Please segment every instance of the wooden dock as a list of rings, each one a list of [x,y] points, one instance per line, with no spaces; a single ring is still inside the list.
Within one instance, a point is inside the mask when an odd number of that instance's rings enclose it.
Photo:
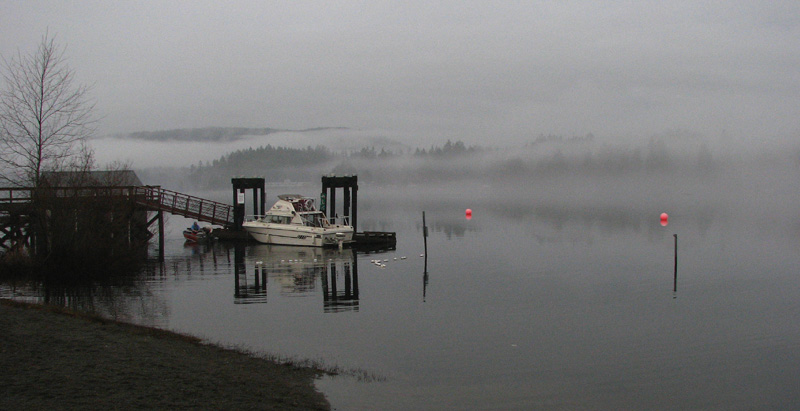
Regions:
[[[354,243],[356,248],[385,249],[394,249],[396,245],[396,232],[391,232],[364,231],[366,232],[355,233],[354,238]]]
[[[0,249],[8,250],[21,246],[30,248],[32,231],[29,222],[34,209],[35,198],[46,197],[55,200],[55,205],[62,204],[78,208],[86,201],[95,202],[109,199],[131,205],[136,212],[144,217],[135,224],[147,234],[145,242],[155,236],[151,227],[157,225],[159,240],[159,253],[163,258],[164,230],[163,212],[223,227],[214,230],[212,235],[220,240],[249,241],[251,237],[240,227],[244,217],[244,198],[246,190],[254,190],[254,207],[263,214],[265,210],[264,199],[264,179],[239,179],[232,179],[235,206],[164,189],[159,186],[132,185],[118,186],[93,186],[32,188],[28,187],[10,187],[0,188]],[[348,218],[357,231],[357,176],[323,176],[322,210],[331,218],[336,214],[336,188],[344,189],[343,216]],[[353,246],[359,249],[390,249],[396,246],[396,234],[392,232],[365,231],[354,233]],[[147,212],[155,212],[154,216],[150,219]]]
[[[396,245],[396,233],[392,232],[385,232],[367,231],[367,232],[354,233],[353,242],[348,246],[360,250],[375,250],[394,249]],[[220,241],[233,241],[256,242],[243,230],[239,230],[223,228],[217,228],[212,231],[212,236]]]

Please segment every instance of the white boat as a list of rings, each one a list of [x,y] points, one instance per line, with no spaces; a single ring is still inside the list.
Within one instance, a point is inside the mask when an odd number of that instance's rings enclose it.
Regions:
[[[266,214],[244,222],[242,226],[254,239],[262,243],[270,244],[322,247],[327,246],[340,246],[352,242],[354,230],[350,225],[329,222],[323,212],[317,210],[314,205],[314,199],[300,195],[288,194],[278,196],[279,200],[268,210]]]

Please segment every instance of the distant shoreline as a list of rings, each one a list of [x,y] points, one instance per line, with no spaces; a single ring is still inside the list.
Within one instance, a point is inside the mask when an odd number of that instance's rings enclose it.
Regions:
[[[248,136],[262,136],[277,133],[297,133],[312,132],[330,130],[347,130],[347,127],[318,127],[302,129],[253,128],[241,127],[206,127],[204,128],[188,128],[148,131],[140,131],[129,133],[116,135],[117,138],[158,142],[233,142]]]
[[[157,329],[119,322],[58,307],[0,300],[0,369],[0,386],[4,387],[0,402],[0,409],[106,409],[110,408],[147,409],[205,408],[210,409],[234,409],[329,410],[330,406],[323,394],[315,390],[314,379],[321,374],[320,370],[281,364],[214,345],[202,343],[198,338]]]

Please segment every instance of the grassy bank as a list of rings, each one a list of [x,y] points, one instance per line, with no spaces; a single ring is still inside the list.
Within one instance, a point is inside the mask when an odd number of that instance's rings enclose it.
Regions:
[[[272,409],[281,410],[306,409],[326,410],[330,407],[323,395],[315,390],[313,380],[321,371],[313,369],[281,364],[204,343],[196,338],[151,328],[119,323],[93,316],[53,307],[23,304],[0,299],[0,388],[0,409]]]

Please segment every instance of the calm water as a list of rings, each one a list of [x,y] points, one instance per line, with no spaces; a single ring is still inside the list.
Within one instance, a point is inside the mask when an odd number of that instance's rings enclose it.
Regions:
[[[234,245],[185,246],[178,232],[188,222],[173,217],[166,262],[152,264],[140,280],[132,284],[78,291],[2,285],[1,296],[40,301],[45,293],[49,300],[121,319],[201,336],[211,341],[293,358],[318,360],[328,365],[363,371],[368,381],[349,376],[325,377],[317,383],[336,409],[697,409],[800,408],[800,279],[800,230],[790,217],[764,212],[746,216],[737,208],[677,207],[673,210],[577,206],[567,203],[477,201],[466,196],[437,200],[381,198],[360,190],[359,229],[397,231],[397,250],[373,253],[248,245],[237,249]],[[429,226],[427,272],[422,239],[422,210]],[[678,234],[678,282],[674,292],[674,234]],[[670,212],[670,225],[662,228],[657,217],[663,211]],[[464,208],[473,208],[473,219],[464,219]]]

